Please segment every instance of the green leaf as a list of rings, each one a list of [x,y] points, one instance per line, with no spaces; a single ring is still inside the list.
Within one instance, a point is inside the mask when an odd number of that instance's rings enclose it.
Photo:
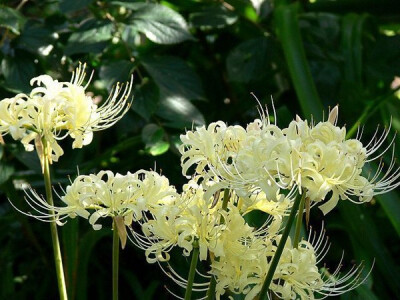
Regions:
[[[167,142],[165,141],[161,141],[156,143],[149,148],[148,147],[147,151],[150,155],[155,156],[161,155],[168,151],[170,144]]]
[[[288,5],[279,5],[274,11],[277,32],[281,43],[290,74],[297,96],[304,117],[309,118],[313,116],[314,120],[319,120],[322,116],[323,107],[315,86],[307,59],[305,53],[302,39],[299,27],[298,16],[300,7],[298,2]]]
[[[146,146],[152,145],[153,144],[163,139],[164,134],[164,130],[159,126],[155,124],[152,123],[147,125],[143,128],[141,136],[142,136],[142,139]]]
[[[61,0],[60,3],[60,11],[64,13],[75,11],[82,9],[86,7],[94,1],[92,0],[81,0],[77,1],[69,0]]]
[[[20,143],[18,146],[14,144],[15,147],[10,148],[11,153],[15,156],[17,160],[21,162],[24,165],[31,170],[36,171],[36,173],[40,174],[43,172],[42,171],[39,159],[37,154],[36,151],[28,152],[27,153]]]
[[[157,115],[167,120],[166,126],[177,128],[191,127],[193,124],[202,126],[205,122],[203,115],[189,100],[194,99],[202,99],[204,94],[200,81],[196,73],[186,65],[184,61],[175,57],[161,56],[163,57],[147,57],[141,60],[143,65],[152,77],[158,86],[160,91],[160,101],[157,112]]]
[[[168,7],[159,4],[147,3],[137,3],[113,2],[111,3],[122,6],[135,11],[134,12],[130,19],[130,23],[136,30],[145,34],[147,38],[156,43],[161,44],[175,44],[187,40],[192,40],[193,38],[189,33],[185,19],[180,14]]]
[[[129,284],[131,288],[132,292],[136,297],[136,299],[147,300],[151,300],[157,298],[153,295],[155,294],[158,287],[159,287],[160,283],[156,281],[151,281],[147,288],[143,288],[139,279],[133,272],[129,272],[129,271],[125,269],[126,270],[122,270],[122,275]]]
[[[270,67],[268,63],[270,62],[268,51],[272,52],[270,48],[271,44],[267,38],[263,37],[246,41],[240,44],[230,52],[226,60],[228,75],[230,80],[234,81],[247,83],[248,81],[259,79],[264,70]]]
[[[394,192],[389,192],[391,193],[384,194],[378,195],[380,196],[375,196],[382,207],[396,231],[399,237],[400,235],[400,198],[398,194]]]
[[[16,92],[28,92],[31,88],[29,83],[31,79],[35,74],[35,66],[31,59],[25,56],[18,56],[18,60],[17,58],[7,56],[2,60],[0,69],[3,74],[5,78],[6,88]]]
[[[220,5],[213,5],[204,7],[201,11],[190,14],[189,19],[192,26],[197,28],[206,29],[223,28],[233,24],[237,21],[238,17],[234,12],[230,11],[224,7]]]
[[[21,13],[14,9],[9,7],[0,6],[0,27],[4,27],[8,29],[15,34],[19,35],[22,27],[25,22],[25,18]]]
[[[155,124],[148,124],[143,128],[142,133],[142,138],[145,144],[145,148],[146,152],[153,156],[161,155],[167,151],[168,151],[170,144],[167,142],[163,140],[165,134],[164,129]]]
[[[345,63],[344,62],[345,71],[344,69],[345,80],[354,83],[358,84],[360,87],[362,84],[362,60],[363,56],[362,45],[363,30],[364,24],[368,17],[366,14],[361,15],[353,14],[349,14],[343,18],[342,29],[343,34],[342,37],[342,47],[344,55]]]
[[[395,261],[385,245],[379,233],[379,230],[376,226],[373,218],[369,215],[368,211],[364,208],[347,201],[343,201],[339,206],[339,210],[345,221],[346,230],[353,240],[354,239],[365,249],[369,249],[368,253],[371,256],[367,259],[371,262],[374,258],[376,260],[375,267],[383,276],[382,280],[389,286],[394,293],[398,294],[400,290],[396,280],[400,277],[400,273],[396,266]]]
[[[353,294],[357,293],[358,295],[357,300],[379,300],[379,299],[372,291],[372,290],[364,285],[360,285],[353,293]],[[354,296],[350,294],[347,295],[351,296],[346,299],[353,300],[354,298]]]
[[[79,218],[74,218],[76,219],[69,220],[60,230],[62,234],[63,244],[64,267],[66,276],[66,281],[68,297],[71,299],[75,299],[76,290],[76,286],[78,263],[78,252],[79,230]]]
[[[124,42],[128,45],[133,45],[137,44],[137,40],[141,37],[139,32],[137,28],[133,25],[127,24],[121,24],[121,37]]]
[[[94,19],[90,19],[83,24],[76,32],[72,33],[68,40],[68,42],[64,51],[66,55],[70,55],[78,53],[98,53],[102,52],[104,48],[108,45],[110,40],[112,39],[113,27],[112,23],[105,21],[99,21]]]
[[[48,55],[47,51],[52,49],[54,42],[54,38],[52,35],[52,31],[40,24],[31,22],[27,22],[25,25],[23,30],[19,38],[17,43],[18,47],[34,53],[38,53],[46,56]]]
[[[1,161],[0,162],[0,185],[7,181],[13,174],[15,171],[13,165],[11,165],[5,162]]]
[[[199,126],[206,124],[204,118],[200,111],[191,103],[187,99],[177,96],[169,96],[164,98],[160,99],[160,103],[157,115],[167,120],[165,126],[182,129],[183,128],[190,128],[194,125]]]
[[[103,229],[105,230],[95,231],[91,230],[82,237],[79,249],[79,260],[77,278],[77,285],[76,289],[77,293],[77,300],[91,299],[93,297],[88,297],[88,287],[89,269],[90,259],[93,251],[96,245],[101,239],[110,234],[110,231]]]
[[[131,10],[137,11],[135,10],[145,9],[148,5],[150,3],[138,2],[130,2],[116,1],[112,1],[111,4],[121,6]]]
[[[104,83],[109,90],[110,88],[118,82],[123,83],[129,81],[130,75],[134,66],[131,62],[124,60],[118,60],[120,61],[113,62],[109,64],[105,64],[100,67],[99,77]]]
[[[142,58],[141,62],[147,71],[155,81],[160,90],[160,97],[163,98],[171,96],[187,99],[188,100],[201,99],[205,98],[203,89],[199,78],[195,72],[180,58],[169,56],[154,56]]]
[[[158,87],[154,83],[154,82],[145,78],[140,85],[135,86],[134,94],[134,98],[132,106],[132,109],[142,117],[148,121],[153,114],[157,110],[159,102],[159,91]]]

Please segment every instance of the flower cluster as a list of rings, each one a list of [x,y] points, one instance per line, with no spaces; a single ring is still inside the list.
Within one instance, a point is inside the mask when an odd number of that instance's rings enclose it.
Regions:
[[[381,165],[375,176],[367,177],[362,173],[365,163],[375,159],[380,156],[372,157],[387,137],[387,130],[377,139],[377,132],[371,141],[365,146],[357,139],[346,139],[346,129],[336,126],[338,108],[336,106],[330,113],[328,121],[318,123],[315,126],[297,117],[287,128],[281,129],[264,117],[249,124],[246,129],[240,126],[227,126],[224,122],[211,123],[207,129],[203,126],[180,137],[183,143],[180,148],[183,172],[186,176],[190,167],[195,166],[195,173],[206,178],[218,178],[218,183],[210,192],[223,188],[233,189],[240,196],[246,198],[261,190],[271,199],[278,189],[298,188],[300,192],[304,191],[312,202],[322,202],[330,192],[332,197],[319,208],[326,214],[337,205],[339,199],[347,199],[357,202],[366,202],[371,200],[374,195],[387,192],[399,185],[400,169],[394,170],[394,159],[391,163],[386,174],[380,177]]]
[[[224,196],[218,194],[218,199],[212,198],[204,198],[205,188],[194,180],[190,180],[188,184],[184,185],[183,192],[161,210],[153,210],[151,214],[140,220],[142,227],[142,234],[135,230],[131,230],[133,243],[145,251],[148,263],[158,262],[164,273],[180,286],[185,287],[186,283],[184,279],[172,269],[168,262],[170,258],[170,251],[175,247],[181,248],[185,257],[192,254],[195,247],[199,247],[199,259],[204,261],[211,260],[209,275],[216,277],[216,298],[219,299],[228,290],[234,293],[246,295],[246,300],[253,299],[260,291],[281,237],[279,230],[281,224],[280,219],[287,210],[283,210],[279,215],[271,204],[276,202],[267,200],[265,196],[258,200],[260,207],[271,207],[271,212],[275,212],[265,224],[259,228],[252,227],[245,221],[244,214],[238,207],[239,197],[231,197],[224,210]],[[276,273],[273,278],[274,282],[269,289],[281,299],[293,299],[297,294],[302,300],[311,299],[318,299],[314,295],[325,296],[331,294],[340,294],[361,284],[364,279],[360,277],[362,266],[355,267],[342,277],[338,277],[340,266],[329,276],[325,276],[318,268],[318,264],[326,254],[329,248],[329,244],[323,233],[318,236],[311,234],[308,241],[302,240],[297,248],[288,240]],[[208,283],[195,283],[193,291],[204,292],[208,289]],[[162,263],[167,263],[168,270],[164,270]],[[289,203],[294,199],[285,198]],[[213,184],[208,181],[206,185]],[[214,206],[211,204],[217,200]]]
[[[160,207],[173,203],[176,196],[176,191],[174,187],[170,186],[167,178],[152,171],[141,170],[134,173],[127,173],[126,175],[116,174],[110,171],[101,171],[97,174],[85,175],[78,176],[65,190],[63,195],[59,197],[66,206],[53,206],[49,204],[40,196],[34,191],[27,192],[27,202],[40,214],[30,215],[41,219],[51,218],[52,214],[47,213],[48,210],[55,212],[56,218],[59,225],[63,225],[62,220],[68,217],[73,218],[80,216],[88,220],[95,230],[101,229],[102,225],[97,223],[99,218],[110,217],[122,217],[126,226],[131,225],[133,221],[137,221],[141,219],[146,211],[158,211]]]
[[[125,225],[129,227],[129,239],[144,252],[148,263],[158,263],[164,273],[181,287],[200,292],[208,291],[214,282],[215,298],[220,299],[228,290],[232,293],[245,295],[245,300],[250,300],[263,293],[266,280],[272,273],[269,291],[281,299],[316,299],[332,295],[339,295],[362,284],[366,278],[361,276],[363,265],[355,266],[344,275],[340,273],[341,263],[332,273],[317,267],[330,247],[323,233],[319,234],[311,233],[308,240],[300,240],[298,234],[292,242],[288,236],[289,230],[282,230],[283,218],[287,215],[293,221],[296,211],[300,226],[303,210],[298,210],[300,201],[308,201],[308,204],[322,202],[330,194],[330,199],[319,207],[325,214],[332,210],[340,199],[348,199],[357,203],[369,201],[374,195],[388,191],[399,185],[400,169],[395,169],[393,159],[386,174],[382,175],[383,163],[373,176],[365,176],[363,169],[366,163],[377,158],[374,154],[387,137],[387,130],[379,139],[376,133],[372,141],[365,146],[358,139],[346,139],[346,128],[336,126],[338,110],[336,106],[330,113],[327,121],[311,125],[298,117],[282,130],[265,115],[245,126],[229,126],[221,121],[195,129],[181,136],[182,144],[180,148],[183,174],[190,179],[179,194],[166,178],[152,171],[140,171],[123,175],[105,171],[90,175],[79,175],[59,196],[64,206],[50,205],[32,189],[27,195],[27,202],[38,212],[33,216],[41,220],[51,221],[54,213],[59,226],[65,218],[80,216],[88,220],[95,230],[100,229],[99,218],[112,216],[117,227],[122,225],[124,229],[122,235],[127,236]],[[169,265],[173,248],[178,248],[186,256],[210,263],[206,274],[197,273],[211,282],[188,282]],[[265,223],[257,227],[249,223],[247,216],[255,210],[264,215]],[[18,129],[26,125],[8,130],[18,136]],[[33,94],[40,93],[42,98],[47,94],[37,89]],[[72,137],[78,139],[75,133],[68,131]],[[22,102],[26,100],[26,96],[21,96]]]
[[[49,147],[49,162],[56,161],[64,152],[57,142],[69,135],[73,140],[72,148],[81,148],[92,141],[93,132],[108,128],[117,122],[129,109],[130,103],[128,99],[132,86],[132,81],[123,88],[117,84],[107,100],[99,108],[85,91],[87,86],[81,86],[86,76],[85,65],[79,65],[73,74],[70,82],[60,82],[47,75],[42,75],[32,79],[30,83],[34,87],[29,95],[19,94],[12,98],[8,98],[0,101],[0,134],[10,134],[13,139],[21,141],[27,151],[32,151],[35,147],[41,157],[42,147]]]

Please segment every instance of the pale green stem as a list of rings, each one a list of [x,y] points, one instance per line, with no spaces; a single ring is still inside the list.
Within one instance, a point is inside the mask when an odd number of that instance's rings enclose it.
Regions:
[[[58,234],[57,227],[54,210],[49,210],[49,214],[51,215],[51,220],[50,225],[54,258],[56,269],[57,282],[58,284],[60,299],[63,300],[68,300],[65,281],[63,265]],[[51,177],[50,175],[49,160],[48,158],[50,154],[48,153],[49,149],[45,140],[42,141],[43,147],[43,157],[44,155],[43,164],[43,171],[47,202],[52,206],[54,206],[54,203],[52,194]]]
[[[297,196],[295,201],[293,205],[285,228],[271,263],[265,280],[259,295],[258,299],[262,300],[263,299],[268,299],[267,292],[278,264],[284,248],[292,226],[297,212],[299,207],[300,201],[302,197]]]
[[[222,210],[225,210],[226,212],[228,204],[229,200],[229,189],[225,189],[224,192],[222,208]],[[224,221],[224,220],[221,216],[220,221],[221,225]]]
[[[119,254],[119,238],[117,226],[115,220],[113,220],[113,240],[112,261],[112,277],[113,275],[112,282],[112,286],[113,294],[112,299],[114,300],[118,300],[118,282]]]
[[[298,212],[296,224],[295,234],[294,238],[293,245],[294,248],[298,248],[298,246],[300,239],[300,235],[302,224],[302,220],[306,196],[305,198],[306,192],[303,191],[303,195],[302,195]]]
[[[197,263],[199,255],[199,248],[197,244],[193,249],[192,256],[189,273],[188,277],[188,281],[184,299],[186,300],[190,300],[191,298],[192,291],[194,280]]]
[[[211,278],[209,286],[207,293],[207,300],[211,300],[215,298],[216,282],[216,280],[214,276],[211,276]],[[224,194],[222,206],[222,210],[227,210],[227,206],[229,201],[229,189],[225,189],[224,192]],[[220,220],[220,224],[223,224],[224,220],[222,216],[221,216]]]

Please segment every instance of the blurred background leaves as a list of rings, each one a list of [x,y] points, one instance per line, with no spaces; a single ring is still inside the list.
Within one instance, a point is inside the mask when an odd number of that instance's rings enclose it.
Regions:
[[[66,186],[78,171],[82,174],[107,169],[122,173],[135,170],[155,168],[167,176],[178,187],[186,181],[181,174],[178,150],[179,136],[187,129],[219,120],[244,125],[258,116],[254,94],[262,104],[270,106],[273,97],[279,124],[285,127],[296,114],[322,120],[322,110],[340,104],[340,124],[346,124],[350,135],[355,136],[358,125],[364,125],[364,141],[373,136],[378,124],[400,130],[400,100],[394,91],[399,88],[400,64],[400,2],[393,0],[282,1],[262,0],[194,0],[132,1],[13,0],[0,2],[0,99],[30,91],[29,79],[40,74],[47,74],[66,82],[79,61],[88,63],[88,72],[95,71],[89,89],[102,102],[117,81],[126,82],[133,73],[135,86],[132,109],[120,122],[106,131],[97,133],[89,147],[72,150],[70,141],[61,141],[65,154],[53,168],[53,184]],[[0,299],[55,299],[57,294],[51,255],[50,236],[46,225],[17,213],[6,199],[28,212],[21,188],[29,183],[43,193],[43,186],[39,163],[35,154],[25,152],[22,146],[6,135],[0,149]],[[343,295],[341,299],[394,299],[400,294],[398,280],[400,272],[397,258],[400,254],[400,191],[393,191],[359,207],[344,201],[324,219],[332,244],[330,254],[326,258],[326,266],[333,268],[339,261],[344,249],[344,267],[349,269],[352,263],[366,261],[366,274],[375,258],[375,266],[365,285],[350,293]],[[104,230],[94,232],[85,221],[71,220],[64,227],[60,226],[70,299],[109,299],[111,294],[111,224],[105,224]],[[148,265],[142,252],[129,245],[121,254],[121,296],[133,299],[170,299],[164,285],[181,295],[182,291],[164,277],[156,265]],[[178,257],[174,264],[186,278],[188,262],[178,251]],[[312,212],[311,221],[315,229],[321,227],[322,215],[316,208]],[[400,157],[398,146],[394,155]]]

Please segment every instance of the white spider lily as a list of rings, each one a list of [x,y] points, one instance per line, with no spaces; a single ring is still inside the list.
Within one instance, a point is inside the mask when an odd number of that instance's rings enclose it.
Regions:
[[[318,265],[328,252],[330,245],[322,229],[320,234],[310,233],[308,241],[302,240],[297,248],[293,248],[290,239],[286,243],[285,248],[270,286],[270,292],[280,299],[288,300],[292,299],[311,300],[340,295],[356,288],[363,283],[370,273],[362,277],[363,265],[353,266],[346,274],[341,274],[342,258],[336,269],[330,274],[326,268],[319,269]],[[280,236],[265,236],[251,239],[247,239],[246,243],[242,244],[244,252],[238,251],[229,252],[229,255],[222,256],[212,262],[211,274],[215,275],[217,282],[217,300],[227,289],[236,294],[244,294],[246,300],[254,299],[260,291],[264,280],[269,268],[269,263],[276,250],[275,244],[279,243]]]
[[[132,222],[141,219],[144,212],[154,209],[159,206],[169,203],[176,197],[176,189],[169,185],[168,179],[155,172],[141,170],[134,173],[127,173],[127,175],[114,174],[110,171],[102,171],[97,174],[85,175],[78,176],[65,190],[63,195],[59,197],[66,206],[52,206],[32,189],[26,191],[26,201],[35,211],[35,213],[27,213],[22,211],[17,208],[16,209],[26,215],[31,216],[39,220],[51,222],[53,215],[47,211],[55,211],[57,225],[63,225],[62,221],[69,217],[74,218],[78,216],[82,217],[88,220],[95,230],[101,229],[102,225],[97,223],[100,218],[109,217],[122,217],[126,226],[131,225]]]
[[[385,193],[400,185],[400,168],[395,166],[394,154],[386,171],[382,174],[384,167],[382,160],[374,175],[365,177],[363,174],[367,163],[380,157],[393,145],[394,137],[379,155],[375,154],[387,138],[390,127],[378,137],[378,128],[370,142],[364,146],[360,139],[363,131],[358,132],[356,139],[345,139],[346,131],[344,127],[340,128],[336,126],[338,114],[338,108],[336,107],[330,112],[328,121],[309,126],[307,122],[298,118],[294,121],[283,131],[292,145],[296,145],[291,154],[290,170],[282,170],[284,174],[283,178],[290,178],[285,183],[289,185],[294,184],[303,187],[311,201],[320,202],[326,198],[327,194],[331,192],[331,198],[319,207],[325,215],[337,205],[339,199],[349,200],[355,203],[361,203],[370,201],[374,195]]]
[[[265,115],[261,114],[261,119],[250,123],[245,129],[239,126],[228,126],[221,121],[210,124],[208,128],[200,127],[181,136],[183,144],[181,148],[183,173],[187,174],[189,168],[195,166],[195,173],[205,178],[217,178],[217,183],[209,188],[206,193],[207,197],[224,188],[233,189],[237,195],[243,198],[252,198],[253,194],[261,191],[266,194],[268,199],[274,199],[277,190],[294,189],[298,186],[300,191],[305,191],[309,199],[314,203],[322,203],[330,193],[330,199],[318,207],[326,214],[334,208],[340,199],[360,203],[370,201],[374,195],[388,192],[400,185],[400,168],[395,165],[394,154],[385,172],[382,160],[373,176],[364,176],[366,164],[380,157],[393,145],[393,138],[380,154],[376,154],[386,140],[389,130],[385,130],[380,135],[378,129],[369,143],[365,145],[359,140],[362,134],[358,134],[357,139],[346,139],[346,128],[337,126],[338,106],[331,110],[327,121],[309,125],[298,117],[282,130],[272,123]]]
[[[92,142],[93,132],[105,129],[115,124],[128,110],[130,106],[129,96],[132,88],[132,80],[122,88],[119,84],[115,86],[107,100],[99,107],[94,103],[92,98],[84,92],[90,80],[86,86],[82,86],[85,76],[85,65],[79,64],[72,76],[71,82],[60,82],[47,75],[43,75],[33,78],[30,82],[32,86],[37,85],[29,95],[19,94],[13,98],[5,99],[0,102],[0,131],[2,135],[10,133],[13,139],[21,141],[27,151],[31,151],[36,147],[42,161],[42,147],[46,146],[50,148],[49,155],[50,162],[55,161],[63,154],[63,149],[58,145],[58,141],[70,135],[73,140],[72,148],[80,148]],[[43,146],[42,142],[48,143]]]

